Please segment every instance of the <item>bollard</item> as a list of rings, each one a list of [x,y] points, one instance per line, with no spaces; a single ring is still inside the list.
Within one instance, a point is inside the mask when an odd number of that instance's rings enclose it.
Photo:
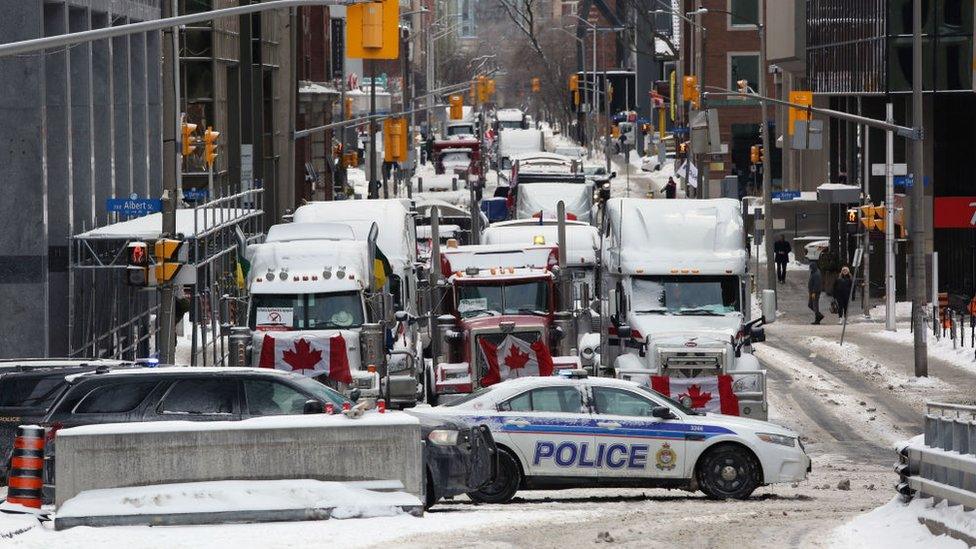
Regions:
[[[456,176],[452,178],[452,191],[457,191],[458,178]]]
[[[418,192],[423,192],[423,177],[418,177]]]
[[[35,425],[18,427],[13,450],[8,481],[8,491],[7,502],[34,508],[41,508],[42,500],[45,429]]]

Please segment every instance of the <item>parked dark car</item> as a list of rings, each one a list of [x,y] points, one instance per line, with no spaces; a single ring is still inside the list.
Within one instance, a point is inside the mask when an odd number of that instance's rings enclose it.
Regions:
[[[338,412],[344,403],[353,404],[345,396],[311,378],[276,370],[249,368],[160,367],[105,371],[101,369],[67,377],[68,387],[40,423],[56,433],[59,429],[92,424],[180,420],[201,421],[232,421],[264,416],[319,413],[330,403]],[[433,505],[438,499],[469,492],[494,480],[496,448],[488,428],[472,427],[452,419],[421,419],[427,480],[427,505]],[[48,444],[48,462],[45,468],[46,489],[53,489],[53,444]]]
[[[39,423],[45,418],[51,407],[69,386],[64,376],[94,371],[98,368],[122,367],[132,364],[124,361],[73,359],[20,359],[0,361],[0,486],[6,485],[17,426]]]

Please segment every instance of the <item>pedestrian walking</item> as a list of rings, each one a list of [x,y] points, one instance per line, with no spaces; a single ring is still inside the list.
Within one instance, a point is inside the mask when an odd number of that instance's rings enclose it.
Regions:
[[[819,308],[820,295],[823,289],[823,282],[821,273],[818,264],[811,260],[810,267],[810,273],[808,283],[808,292],[809,294],[808,307],[815,315],[812,324],[819,325],[824,317]]]
[[[672,199],[676,198],[676,189],[677,185],[673,178],[674,177],[670,177],[664,188],[665,194],[665,199]]]
[[[791,245],[786,239],[785,235],[780,235],[779,240],[774,243],[774,255],[776,266],[777,277],[780,283],[785,283],[786,279],[787,266],[789,261],[789,256],[792,251]]]
[[[834,282],[832,289],[833,298],[836,303],[837,312],[839,319],[839,323],[843,323],[844,319],[847,315],[847,312],[853,281],[850,269],[845,265],[841,270],[840,274]]]

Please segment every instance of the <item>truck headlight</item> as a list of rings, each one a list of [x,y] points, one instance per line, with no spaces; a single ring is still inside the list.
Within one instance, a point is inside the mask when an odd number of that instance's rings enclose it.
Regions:
[[[749,374],[745,375],[737,376],[734,380],[732,388],[734,393],[753,392],[759,392],[761,389],[759,376],[756,374]]]
[[[445,429],[438,429],[433,431],[428,435],[428,439],[431,443],[442,446],[452,446],[457,444],[459,433],[457,430]]]
[[[768,443],[777,444],[789,447],[796,447],[796,437],[766,433],[757,433],[756,436],[761,440]]]

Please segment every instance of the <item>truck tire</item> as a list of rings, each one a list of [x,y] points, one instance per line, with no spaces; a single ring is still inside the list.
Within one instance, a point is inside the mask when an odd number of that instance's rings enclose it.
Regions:
[[[710,449],[700,460],[696,469],[696,477],[699,488],[711,499],[747,499],[759,485],[761,472],[754,456],[745,448],[735,445],[726,444]]]
[[[497,473],[494,481],[478,490],[467,494],[472,500],[481,503],[492,503],[496,504],[507,503],[512,499],[520,487],[522,474],[519,465],[514,457],[507,450],[499,449],[497,467]]]

